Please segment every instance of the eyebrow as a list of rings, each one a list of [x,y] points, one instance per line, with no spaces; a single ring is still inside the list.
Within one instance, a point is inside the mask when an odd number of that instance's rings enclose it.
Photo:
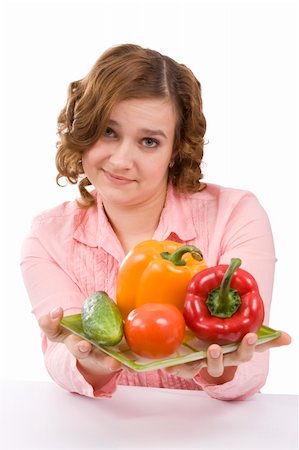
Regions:
[[[139,130],[137,130],[144,134],[153,135],[157,135],[165,137],[167,140],[167,137],[165,133],[162,130],[158,129],[155,130],[147,128],[143,128]],[[109,120],[109,125],[120,126],[120,124],[116,121],[112,119]]]

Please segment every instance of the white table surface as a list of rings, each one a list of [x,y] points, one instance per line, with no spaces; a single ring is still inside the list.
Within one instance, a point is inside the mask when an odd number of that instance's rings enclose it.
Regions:
[[[225,402],[209,398],[206,394],[200,391],[192,391],[120,386],[112,398],[96,400],[66,392],[51,382],[12,382],[1,382],[1,400],[0,435],[1,449],[28,449],[32,450],[57,449],[200,449],[298,449],[298,396],[288,395],[257,394],[246,401]]]

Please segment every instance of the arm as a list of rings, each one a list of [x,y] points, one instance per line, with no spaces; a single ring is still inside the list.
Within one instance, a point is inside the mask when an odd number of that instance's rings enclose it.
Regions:
[[[268,324],[274,276],[275,255],[271,229],[266,213],[252,194],[246,192],[236,201],[230,198],[220,198],[218,206],[214,229],[210,237],[210,251],[209,255],[210,265],[228,264],[233,256],[242,259],[242,268],[248,271],[256,278],[265,307],[265,316],[264,323]],[[265,383],[268,371],[268,349],[274,346],[287,345],[290,341],[290,337],[283,332],[281,338],[263,346],[255,347],[256,335],[249,332],[244,338],[238,350],[228,355],[223,355],[220,346],[214,344],[209,347],[207,359],[199,362],[173,368],[168,371],[184,377],[193,379],[211,396],[222,400],[245,399],[257,392]],[[219,355],[214,357],[216,351]]]
[[[59,323],[64,311],[67,315],[81,312],[82,304],[85,298],[77,285],[48,254],[36,236],[32,235],[25,240],[22,250],[21,267],[24,281],[32,306],[32,310],[39,322],[42,332],[42,348],[44,355],[46,368],[54,381],[63,388],[69,391],[92,397],[110,396],[116,388],[116,384],[120,367],[115,365],[114,360],[78,337],[67,332],[61,327]]]
[[[242,197],[232,210],[225,224],[220,243],[220,252],[217,264],[229,264],[231,258],[238,257],[242,260],[242,268],[252,274],[256,279],[264,303],[265,311],[264,323],[268,325],[269,319],[274,277],[275,263],[276,259],[271,228],[267,215],[254,195],[248,193]],[[268,372],[269,353],[267,349],[275,345],[283,345],[290,342],[289,336],[285,334],[276,342],[263,347],[263,352],[256,352],[255,344],[250,344],[250,340],[254,342],[254,334],[250,333],[243,340],[237,352],[223,357],[222,353],[214,360],[209,352],[209,360],[210,370],[204,367],[196,377],[196,381],[212,396],[225,399],[244,399],[257,392],[264,385]],[[217,370],[221,372],[221,364],[224,372],[217,377]],[[223,214],[220,203],[219,215]],[[214,349],[219,346],[213,346],[210,350]],[[222,361],[227,366],[223,368]]]

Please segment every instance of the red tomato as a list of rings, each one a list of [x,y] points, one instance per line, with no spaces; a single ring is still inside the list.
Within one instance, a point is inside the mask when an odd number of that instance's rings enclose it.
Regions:
[[[148,303],[136,308],[130,312],[125,322],[124,330],[126,341],[133,352],[143,357],[150,358],[162,358],[171,355],[183,342],[185,330],[185,322],[182,314],[178,308],[171,304]]]

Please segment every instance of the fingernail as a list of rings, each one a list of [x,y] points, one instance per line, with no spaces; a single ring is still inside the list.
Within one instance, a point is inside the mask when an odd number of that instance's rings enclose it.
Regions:
[[[85,353],[89,351],[89,346],[85,345],[80,345],[79,348],[80,352]]]
[[[58,317],[59,317],[60,313],[60,307],[57,307],[53,309],[50,313],[51,318],[54,319]]]
[[[112,357],[108,356],[103,360],[103,364],[106,369],[111,372],[115,372],[121,369],[122,367],[121,363],[115,360],[112,360],[111,362],[111,358]]]
[[[252,336],[247,339],[247,343],[250,345],[254,345],[256,343],[257,339],[255,336]]]
[[[219,358],[220,354],[220,353],[219,349],[211,349],[210,352],[211,357],[217,359],[215,358]]]

